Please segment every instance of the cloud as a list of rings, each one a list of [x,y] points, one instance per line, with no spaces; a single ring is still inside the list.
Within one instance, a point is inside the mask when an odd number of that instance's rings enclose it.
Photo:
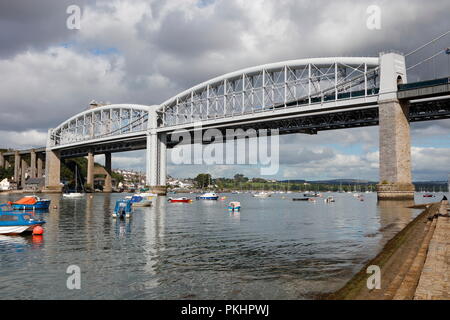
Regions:
[[[3,148],[22,148],[20,149],[36,148],[44,146],[46,144],[47,136],[47,132],[38,131],[34,129],[23,131],[20,132],[0,130],[0,146]]]

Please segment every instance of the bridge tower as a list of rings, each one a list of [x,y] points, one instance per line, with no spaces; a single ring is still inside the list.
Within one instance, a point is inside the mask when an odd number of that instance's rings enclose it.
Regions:
[[[377,187],[378,197],[379,200],[403,200],[414,199],[414,193],[415,189],[412,183],[411,164],[410,127],[408,116],[409,112],[408,103],[399,101],[397,97],[398,84],[407,82],[405,59],[403,55],[392,53],[380,54],[380,88],[378,104],[379,108],[379,123],[380,183]]]
[[[167,167],[166,163],[167,159],[167,137],[166,133],[157,133],[157,115],[155,110],[152,110],[149,115],[148,130],[146,140],[146,181],[152,192],[156,193],[160,195],[165,195],[167,191],[166,184]]]

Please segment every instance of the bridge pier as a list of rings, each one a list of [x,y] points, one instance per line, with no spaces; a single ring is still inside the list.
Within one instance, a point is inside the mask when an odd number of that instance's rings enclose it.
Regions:
[[[147,172],[146,177],[147,183],[153,193],[160,195],[164,195],[167,193],[166,178],[166,165],[167,155],[166,157],[167,148],[166,144],[167,142],[167,138],[166,134],[157,134],[155,129],[147,134],[146,162],[146,170]]]
[[[88,161],[87,166],[87,177],[86,184],[89,185],[94,191],[94,154],[92,150],[91,149],[88,153],[87,157]]]
[[[2,151],[1,153],[0,151],[0,168],[3,168],[1,169],[5,168],[5,158]]]
[[[36,164],[37,160],[37,156],[35,151],[33,148],[30,153],[30,178],[36,178],[37,176],[37,168]]]
[[[14,181],[16,184],[18,189],[19,186],[20,180],[20,167],[21,157],[19,151],[15,151],[14,158]]]
[[[60,175],[61,165],[60,152],[57,150],[54,151],[50,149],[47,149],[46,152],[45,176],[45,187],[44,192],[51,193],[58,193],[62,192],[62,187],[60,181]]]
[[[22,188],[23,189],[25,188],[26,176],[26,172],[28,168],[28,164],[25,158],[23,157],[22,156],[21,163],[21,180],[20,185]]]
[[[415,189],[412,183],[411,164],[410,129],[408,116],[409,112],[409,107],[407,103],[400,102],[397,98],[397,88],[399,83],[406,82],[406,69],[404,56],[393,53],[380,55],[380,95],[378,103],[379,107],[379,132],[380,174],[380,183],[377,187],[378,197],[379,200],[409,200],[414,199],[414,193]]]
[[[112,191],[112,159],[111,154],[112,153],[108,152],[106,153],[105,154],[105,172],[106,170],[105,183],[103,188],[103,192],[106,193],[111,193]]]
[[[37,156],[37,176],[38,178],[42,178],[44,175],[44,171],[43,166],[44,160],[43,160],[41,155],[39,153]]]

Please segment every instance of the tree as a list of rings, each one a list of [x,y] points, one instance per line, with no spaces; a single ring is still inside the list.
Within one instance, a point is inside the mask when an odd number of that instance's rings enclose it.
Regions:
[[[10,179],[10,178],[14,176],[14,168],[12,167],[8,167],[10,168],[0,168],[0,181],[6,178]]]
[[[234,179],[236,183],[247,182],[249,179],[242,174],[235,174],[234,177]]]
[[[212,179],[210,174],[198,174],[196,178],[194,180],[197,187],[202,189],[208,187]]]

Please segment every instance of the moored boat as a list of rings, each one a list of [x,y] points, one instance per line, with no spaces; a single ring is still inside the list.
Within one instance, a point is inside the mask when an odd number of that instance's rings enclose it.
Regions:
[[[132,196],[130,200],[133,206],[136,207],[148,207],[152,205],[152,201],[153,197],[151,196],[147,196],[143,194],[137,194],[133,196]]]
[[[47,199],[41,199],[41,198],[34,195],[30,196],[26,196],[14,202],[10,202],[9,204],[11,204],[12,208],[16,210],[46,210],[49,208],[51,200]]]
[[[241,208],[241,206],[240,202],[230,202],[228,206],[229,211],[232,212],[239,212]]]
[[[9,211],[0,211],[0,234],[8,234],[6,235],[20,234],[24,232],[32,232],[35,227],[45,224],[45,221],[41,220],[34,220],[32,213],[21,213]]]
[[[131,217],[132,209],[132,205],[131,200],[120,199],[116,201],[116,202],[114,211],[112,215],[114,218],[118,218],[122,219]]]
[[[201,195],[198,197],[197,198],[197,199],[202,200],[218,200],[219,196],[215,193],[214,192],[210,193],[205,193]]]
[[[261,192],[254,194],[253,197],[260,198],[266,198],[271,197],[271,194],[266,192]]]
[[[168,198],[168,202],[175,203],[190,203],[194,200],[184,197],[180,197],[182,198]]]
[[[330,196],[325,199],[324,200],[325,203],[334,203],[335,201],[334,197]]]
[[[70,198],[68,199],[75,198],[80,198],[84,196],[86,194],[82,193],[72,192],[74,193],[67,193],[63,194],[64,199],[65,198]]]

